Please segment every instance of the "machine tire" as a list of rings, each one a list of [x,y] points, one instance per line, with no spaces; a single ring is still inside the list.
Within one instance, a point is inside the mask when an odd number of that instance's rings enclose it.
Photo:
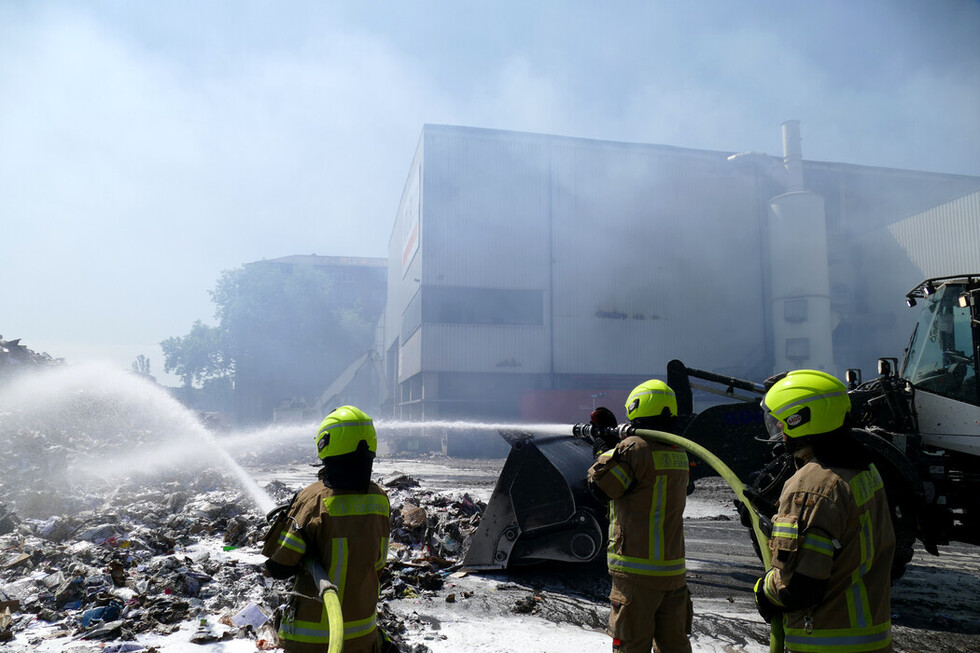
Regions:
[[[791,477],[795,470],[795,466],[791,454],[784,452],[780,453],[776,452],[771,460],[760,470],[752,474],[749,481],[746,485],[748,492],[759,498],[756,504],[757,511],[768,519],[776,513],[783,484]],[[756,555],[761,560],[763,559],[758,542],[751,529],[751,525],[747,514],[743,514],[744,508],[739,508],[741,523],[749,529],[748,534]],[[736,501],[737,507],[741,505]]]
[[[896,541],[896,545],[891,572],[891,580],[893,582],[899,579],[905,574],[908,564],[912,559],[914,555],[914,543],[916,539],[915,533],[905,530],[895,531]]]

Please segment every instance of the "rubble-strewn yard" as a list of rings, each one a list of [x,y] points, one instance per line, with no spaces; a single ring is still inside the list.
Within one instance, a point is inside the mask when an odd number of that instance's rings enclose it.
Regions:
[[[272,621],[289,588],[286,581],[274,581],[263,574],[263,559],[258,553],[267,523],[229,477],[209,472],[193,480],[121,484],[105,494],[80,494],[71,511],[47,516],[31,502],[37,491],[16,493],[15,502],[24,504],[31,516],[22,516],[10,505],[1,509],[3,530],[0,540],[0,597],[4,617],[0,639],[16,641],[13,646],[40,647],[47,641],[62,647],[66,641],[130,642],[132,651],[147,636],[175,635],[187,621],[202,624],[187,640],[202,643],[239,638],[253,641],[256,648],[270,648],[275,640]],[[442,587],[485,505],[465,495],[455,499],[419,488],[418,482],[402,473],[379,479],[391,496],[392,507],[392,535],[389,561],[381,580],[384,599],[418,597]],[[285,501],[301,486],[272,482],[265,488],[275,499]],[[382,623],[397,640],[405,627],[402,619],[385,610]],[[405,650],[426,650],[406,645]]]
[[[160,390],[132,376],[62,370],[38,383],[0,387],[0,640],[8,651],[204,651],[236,653],[274,648],[274,620],[290,586],[264,575],[260,545],[266,526],[262,504],[282,503],[316,477],[311,462],[314,425],[290,425],[214,437]],[[375,477],[390,495],[392,511],[391,551],[382,581],[381,624],[408,651],[554,652],[608,650],[610,640],[604,633],[609,583],[601,557],[594,564],[542,566],[495,574],[463,574],[458,565],[494,486],[503,460],[457,460],[436,455],[376,459]],[[733,510],[731,491],[717,478],[700,480],[685,514],[689,582],[695,601],[694,648],[698,651],[766,651],[768,631],[755,611],[749,587],[762,569]],[[953,544],[938,559],[918,550],[906,576],[893,587],[896,651],[980,651],[980,548]]]

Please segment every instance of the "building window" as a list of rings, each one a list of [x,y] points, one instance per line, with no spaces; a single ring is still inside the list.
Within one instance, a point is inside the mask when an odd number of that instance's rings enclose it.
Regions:
[[[486,288],[430,286],[424,289],[422,293],[422,323],[458,324],[513,325],[543,325],[543,290],[509,290]]]

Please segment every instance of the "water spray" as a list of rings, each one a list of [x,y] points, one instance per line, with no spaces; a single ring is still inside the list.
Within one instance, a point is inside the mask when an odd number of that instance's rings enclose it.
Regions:
[[[404,431],[434,429],[453,430],[466,430],[496,432],[505,431],[517,431],[558,435],[567,435],[569,425],[558,423],[548,423],[532,424],[512,422],[481,422],[461,420],[443,420],[421,421],[397,420],[375,420],[375,426],[380,435],[385,431]]]
[[[66,475],[68,480],[87,477],[108,480],[126,475],[183,471],[205,462],[212,462],[229,470],[261,511],[266,512],[274,507],[274,502],[191,412],[160,387],[136,375],[104,364],[87,364],[46,369],[33,374],[24,374],[5,387],[0,403],[5,436],[26,446],[19,464],[26,468],[37,468],[36,476]],[[36,441],[51,445],[61,460],[36,460],[29,445]],[[62,466],[44,470],[55,462]]]

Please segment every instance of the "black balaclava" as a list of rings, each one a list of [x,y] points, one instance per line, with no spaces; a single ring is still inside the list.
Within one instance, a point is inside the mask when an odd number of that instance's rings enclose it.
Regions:
[[[333,489],[354,491],[360,493],[366,493],[369,487],[375,453],[369,450],[367,443],[362,440],[354,452],[324,459],[323,466],[317,474],[325,485]]]
[[[873,460],[868,450],[853,437],[851,428],[847,424],[832,432],[811,437],[810,444],[814,452],[814,456],[819,462],[828,467],[838,467],[856,469],[867,469]]]

